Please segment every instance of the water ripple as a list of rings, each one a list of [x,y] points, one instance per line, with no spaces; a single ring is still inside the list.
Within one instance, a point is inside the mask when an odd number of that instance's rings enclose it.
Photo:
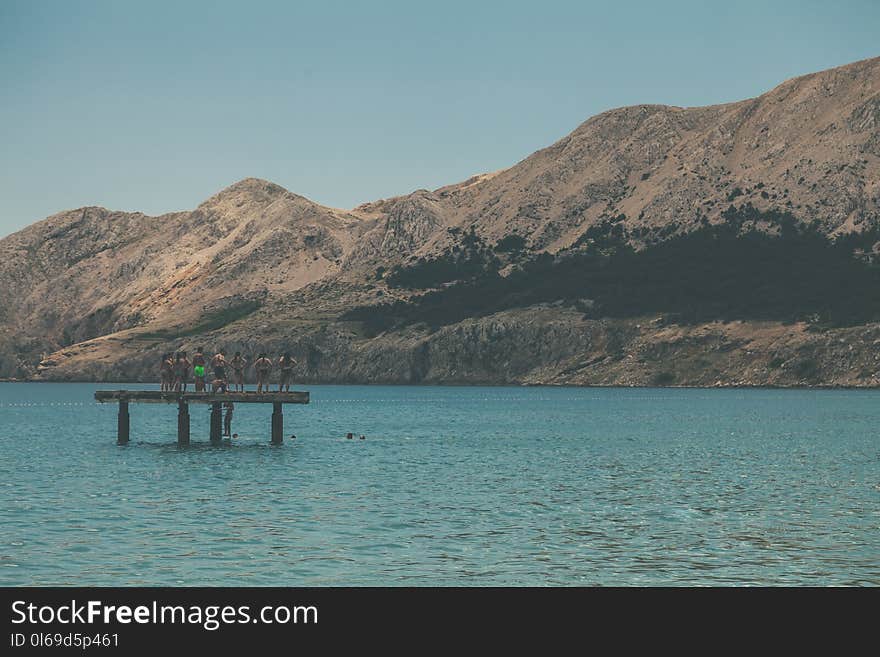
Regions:
[[[75,384],[0,384],[0,585],[729,585],[880,585],[880,448],[875,433],[880,415],[880,394],[872,391],[628,390],[501,388],[312,387],[312,406],[285,409],[285,423],[298,437],[279,448],[268,445],[268,412],[256,406],[240,405],[234,418],[241,440],[218,447],[207,443],[208,414],[192,411],[192,446],[175,445],[176,414],[171,407],[132,405],[132,443],[125,447],[115,446],[115,407],[91,404],[94,386]],[[368,435],[365,441],[343,439],[348,431]]]

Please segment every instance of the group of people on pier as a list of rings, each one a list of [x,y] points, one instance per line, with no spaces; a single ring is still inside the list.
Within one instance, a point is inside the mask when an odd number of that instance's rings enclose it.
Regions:
[[[208,373],[209,365],[211,370],[210,388],[211,392],[230,392],[230,383],[234,391],[245,392],[245,372],[249,363],[238,350],[229,361],[220,349],[210,360],[200,346],[190,359],[185,351],[163,354],[160,368],[161,378],[161,391],[185,392],[189,382],[192,378],[196,392],[205,392],[209,384]],[[253,364],[257,382],[257,393],[270,392],[269,377],[276,365],[280,373],[278,392],[289,392],[293,369],[297,362],[289,353],[284,353],[275,364],[265,353],[260,353]]]

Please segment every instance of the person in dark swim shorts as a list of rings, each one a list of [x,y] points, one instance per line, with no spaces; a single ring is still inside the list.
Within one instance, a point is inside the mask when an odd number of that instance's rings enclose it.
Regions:
[[[223,381],[224,384],[228,383],[226,370],[227,362],[222,352],[220,349],[212,359],[211,363],[214,373],[214,379]]]

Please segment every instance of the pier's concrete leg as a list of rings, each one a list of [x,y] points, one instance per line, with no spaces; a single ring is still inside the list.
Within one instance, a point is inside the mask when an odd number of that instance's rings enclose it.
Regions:
[[[220,402],[213,402],[210,419],[210,438],[211,442],[220,442],[222,439],[222,411]]]
[[[128,401],[124,399],[119,399],[118,421],[117,444],[122,445],[129,443],[130,427],[130,419],[129,414]]]
[[[190,421],[189,408],[187,403],[183,401],[178,401],[178,445],[190,445]]]
[[[279,402],[273,402],[273,410],[271,422],[271,443],[275,445],[279,445],[283,443],[283,421],[282,404]]]

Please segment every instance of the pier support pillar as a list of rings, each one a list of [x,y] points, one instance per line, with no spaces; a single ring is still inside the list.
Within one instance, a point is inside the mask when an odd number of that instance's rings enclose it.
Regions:
[[[274,445],[279,445],[283,443],[283,421],[282,404],[279,402],[273,402],[273,411],[271,421],[271,443]]]
[[[190,421],[189,408],[187,402],[181,400],[178,403],[178,429],[177,433],[178,441],[178,445],[190,445]]]
[[[119,399],[118,421],[117,444],[122,445],[129,443],[130,427],[130,421],[128,404],[128,400],[124,399]]]
[[[222,411],[220,402],[213,402],[212,405],[210,420],[210,438],[211,442],[220,442],[222,439]]]

